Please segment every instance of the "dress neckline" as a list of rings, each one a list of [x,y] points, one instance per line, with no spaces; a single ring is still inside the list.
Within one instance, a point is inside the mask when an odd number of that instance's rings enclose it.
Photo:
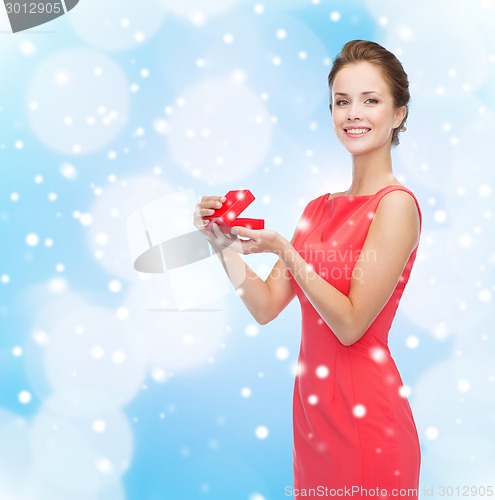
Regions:
[[[339,198],[354,199],[361,199],[370,198],[377,195],[382,191],[392,186],[399,186],[403,188],[405,187],[401,184],[392,184],[383,187],[376,192],[377,193],[366,195],[340,195],[330,198],[328,197],[332,194],[330,193],[326,193],[325,196],[325,201],[328,202]]]

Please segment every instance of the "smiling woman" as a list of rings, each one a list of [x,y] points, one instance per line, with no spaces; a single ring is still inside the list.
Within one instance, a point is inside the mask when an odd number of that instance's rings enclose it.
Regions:
[[[316,498],[322,489],[353,488],[353,498],[365,498],[377,490],[384,499],[396,496],[397,491],[406,491],[409,499],[418,499],[420,452],[418,435],[403,383],[388,346],[388,335],[416,256],[421,226],[421,212],[414,194],[399,182],[392,172],[391,145],[396,145],[408,114],[409,93],[406,73],[394,55],[374,42],[356,40],[347,43],[335,61],[328,78],[331,95],[330,107],[336,135],[352,156],[352,184],[345,193],[323,194],[308,204],[290,242],[274,231],[236,227],[233,235],[227,235],[205,219],[226,202],[220,196],[205,196],[198,205],[195,216],[197,229],[202,231],[216,249],[231,280],[238,287],[239,295],[255,319],[261,324],[271,322],[297,295],[302,309],[302,337],[293,397],[294,445],[293,450],[294,498]],[[245,264],[240,254],[270,252],[280,256],[268,278],[263,280]]]
[[[366,61],[362,61],[344,66],[332,79],[332,115],[335,128],[338,138],[351,153],[362,153],[372,149],[384,159],[389,153],[391,143],[398,144],[398,134],[407,113],[406,105],[397,106],[387,81],[383,78],[382,70],[374,64]],[[357,140],[365,137],[366,141],[355,142],[351,145],[346,139]]]
[[[391,53],[376,43],[364,41],[354,41],[345,45],[335,62],[328,76],[328,82],[329,88],[334,90],[333,97],[348,97],[347,94],[340,92],[335,92],[335,80],[337,75],[346,67],[363,63],[374,66],[374,69],[379,71],[378,80],[376,83],[380,84],[379,80],[384,80],[385,90],[393,99],[393,106],[397,109],[403,109],[404,114],[399,125],[393,129],[392,144],[399,145],[399,132],[405,131],[405,124],[408,114],[408,106],[410,99],[409,85],[408,78],[399,60]],[[381,98],[382,96],[375,91],[379,89],[375,89],[362,92],[363,97],[375,94]],[[334,107],[332,98],[331,96],[330,109],[332,111]],[[377,104],[379,101],[372,99],[368,99]],[[337,105],[343,101],[338,100]]]

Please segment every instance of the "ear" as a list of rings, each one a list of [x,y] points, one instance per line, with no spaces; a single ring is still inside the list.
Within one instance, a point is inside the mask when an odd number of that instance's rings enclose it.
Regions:
[[[399,127],[406,115],[407,110],[406,106],[402,106],[396,110],[395,115],[393,128],[395,128]]]

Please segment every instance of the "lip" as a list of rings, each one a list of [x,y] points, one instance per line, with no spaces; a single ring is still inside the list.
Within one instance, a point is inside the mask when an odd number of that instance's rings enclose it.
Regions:
[[[363,127],[354,126],[350,127],[347,127],[343,129],[346,136],[350,138],[355,139],[360,138],[366,136],[368,132],[369,133],[371,129],[367,127]],[[354,132],[355,133],[350,133],[347,131],[352,130],[359,131],[359,130],[363,131],[362,133],[358,133]]]

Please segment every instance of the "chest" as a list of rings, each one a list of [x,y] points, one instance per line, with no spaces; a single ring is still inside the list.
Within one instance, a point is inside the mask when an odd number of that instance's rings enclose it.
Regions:
[[[304,232],[298,240],[295,248],[304,260],[311,265],[316,273],[344,293],[348,290],[356,262],[363,257],[363,247],[374,213],[369,206],[361,205],[342,204],[340,205],[324,205],[307,222]]]

